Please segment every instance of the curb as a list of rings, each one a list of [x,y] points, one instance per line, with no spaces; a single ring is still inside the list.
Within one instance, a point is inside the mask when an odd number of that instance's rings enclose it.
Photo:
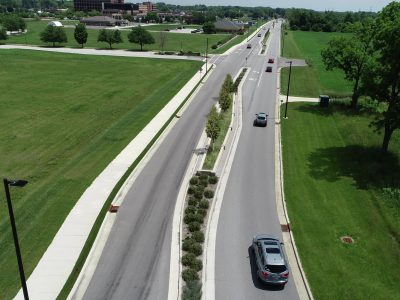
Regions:
[[[286,252],[292,272],[292,276],[300,299],[307,299],[312,300],[314,299],[304,271],[300,259],[292,231],[290,229],[290,223],[286,206],[284,191],[283,168],[282,154],[281,133],[280,104],[281,106],[280,97],[280,71],[283,67],[279,67],[277,73],[277,83],[278,83],[276,95],[275,116],[276,119],[275,124],[275,182],[276,202],[279,221],[281,225],[287,225],[288,232],[282,232],[282,234],[285,245],[289,245],[292,247],[285,247]],[[280,49],[280,42],[279,47]]]

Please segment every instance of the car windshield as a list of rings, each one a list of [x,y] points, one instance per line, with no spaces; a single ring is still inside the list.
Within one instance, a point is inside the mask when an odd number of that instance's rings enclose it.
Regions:
[[[263,120],[267,119],[264,117],[266,116],[258,116],[258,119]]]
[[[267,268],[270,272],[275,273],[281,273],[286,271],[287,269],[285,265],[266,265],[266,270]]]
[[[272,253],[279,254],[280,252],[279,248],[265,248],[265,251],[268,253]]]

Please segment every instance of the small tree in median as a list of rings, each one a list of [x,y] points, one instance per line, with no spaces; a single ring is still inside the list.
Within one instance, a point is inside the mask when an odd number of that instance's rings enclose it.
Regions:
[[[230,108],[231,102],[232,100],[230,91],[228,91],[223,88],[222,88],[220,92],[219,99],[219,104],[221,108],[224,112],[228,110]]]
[[[112,44],[121,43],[123,42],[120,31],[118,30],[109,30],[103,29],[99,31],[99,35],[97,41],[100,42],[105,42],[109,44],[110,49],[112,49]]]
[[[60,43],[67,42],[67,37],[65,32],[62,27],[59,27],[48,25],[45,29],[40,35],[40,39],[44,42],[50,42],[54,45],[52,46],[55,47],[55,43]]]
[[[133,43],[140,44],[141,48],[141,52],[143,49],[143,45],[146,44],[153,44],[156,42],[155,41],[152,35],[146,30],[140,26],[136,27],[134,27],[128,35],[128,38],[131,43]]]
[[[85,24],[81,23],[79,23],[75,28],[74,33],[74,37],[78,44],[80,44],[83,49],[84,45],[87,41],[88,34],[86,28]]]
[[[220,123],[219,125],[220,118],[215,106],[213,106],[208,117],[207,123],[206,126],[206,131],[207,137],[211,138],[211,144],[210,148],[212,148],[212,145],[214,141],[218,138],[220,131]]]

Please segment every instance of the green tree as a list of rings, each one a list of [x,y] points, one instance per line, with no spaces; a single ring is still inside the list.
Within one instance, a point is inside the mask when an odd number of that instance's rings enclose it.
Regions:
[[[55,43],[60,43],[67,42],[67,36],[65,32],[62,27],[59,27],[48,25],[40,35],[40,39],[44,42],[50,42],[54,45],[52,46],[55,47]]]
[[[211,140],[211,148],[214,141],[218,138],[220,131],[220,117],[217,111],[215,106],[213,106],[208,117],[206,126],[206,130],[207,138],[208,136]]]
[[[223,89],[228,92],[232,92],[233,81],[231,75],[229,74],[227,74],[224,81],[223,85]]]
[[[9,16],[5,16],[2,21],[3,27],[8,31],[24,31],[26,28],[26,24],[24,20],[20,17],[16,15],[7,15]]]
[[[5,28],[0,28],[0,40],[4,40],[8,39],[7,33]]]
[[[75,28],[74,33],[74,37],[78,44],[80,44],[83,49],[84,45],[87,41],[88,34],[86,28],[85,24],[81,23],[79,23]]]
[[[374,25],[371,21],[359,26],[353,37],[335,37],[329,41],[327,48],[322,50],[321,53],[322,59],[327,70],[339,69],[343,71],[345,75],[345,79],[353,83],[353,91],[351,105],[352,109],[357,107],[358,100],[361,94],[363,73],[365,72],[366,67],[374,52],[372,41],[374,33]]]
[[[139,26],[138,27],[134,27],[128,35],[128,38],[131,43],[133,43],[140,44],[141,48],[141,52],[143,49],[143,45],[146,44],[153,44],[156,42],[155,41],[152,35],[146,30],[143,27]]]
[[[223,88],[222,87],[219,96],[219,104],[221,108],[223,111],[227,111],[231,105],[232,99],[230,91],[226,90]]]
[[[203,26],[203,32],[206,34],[211,34],[216,33],[216,31],[215,24],[212,22],[206,22]]]
[[[98,38],[97,41],[100,42],[105,42],[109,44],[110,49],[112,49],[112,44],[116,44],[124,42],[123,41],[120,31],[118,30],[113,30],[101,29],[99,32]]]
[[[369,96],[381,102],[386,103],[386,111],[379,115],[372,124],[378,131],[384,129],[384,135],[382,145],[382,150],[387,152],[392,135],[395,130],[400,128],[400,41],[399,37],[400,35],[400,2],[391,2],[378,14],[376,32],[373,42],[374,47],[376,51],[376,62],[373,67],[369,68],[368,74],[365,74],[366,90]]]

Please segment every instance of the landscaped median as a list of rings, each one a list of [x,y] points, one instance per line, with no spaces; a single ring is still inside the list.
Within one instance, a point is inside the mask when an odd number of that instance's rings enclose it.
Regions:
[[[202,273],[203,267],[203,261],[205,258],[203,243],[205,242],[205,232],[208,232],[207,227],[210,223],[210,218],[209,209],[215,206],[213,202],[219,179],[216,175],[215,171],[204,170],[206,165],[203,160],[202,170],[198,170],[190,180],[184,203],[183,227],[181,244],[183,253],[180,262],[182,265],[182,278],[185,283],[182,294],[182,299],[201,299],[202,293],[202,283],[199,278],[205,278]],[[231,116],[233,104],[232,93],[237,91],[239,85],[247,69],[242,69],[234,82],[229,74],[227,76],[221,89],[219,100],[219,106],[225,109],[225,113],[218,113],[215,107],[213,107],[209,117],[205,131],[207,135],[211,134],[215,138],[217,134],[225,144],[227,139],[227,133],[230,132],[229,128],[232,124]],[[230,151],[225,152],[225,148],[219,143],[217,149],[215,139],[207,151],[208,162],[212,169],[217,170],[215,163],[225,165],[224,161],[221,159],[221,155],[230,153]],[[226,123],[223,131],[219,124],[220,122]]]

